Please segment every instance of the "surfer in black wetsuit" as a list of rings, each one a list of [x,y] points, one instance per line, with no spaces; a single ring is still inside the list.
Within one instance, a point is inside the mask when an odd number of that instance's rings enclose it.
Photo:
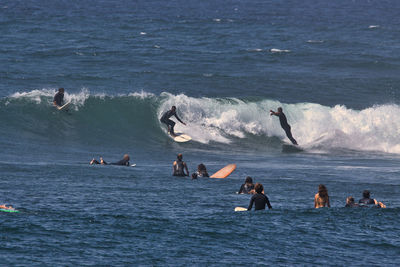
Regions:
[[[108,165],[116,165],[125,166],[129,166],[130,164],[129,162],[130,158],[128,154],[125,154],[121,160],[117,162],[113,163],[108,163],[104,161],[102,157],[100,157],[100,162],[93,158],[91,162],[90,163],[91,165],[95,164]]]
[[[175,121],[170,120],[170,117],[175,116],[179,122],[180,122],[185,125],[187,125],[177,116],[176,111],[176,107],[174,106],[172,106],[171,110],[168,111],[164,113],[160,119],[161,122],[164,123],[168,126],[168,133],[173,136],[176,136],[174,132]]]
[[[247,210],[250,211],[252,208],[254,202],[255,206],[255,210],[264,210],[266,205],[267,205],[269,209],[272,209],[272,207],[267,196],[263,193],[263,185],[259,183],[256,183],[255,188],[256,194],[251,197],[250,203]]]
[[[277,112],[275,112],[272,110],[270,110],[270,114],[271,116],[274,115],[279,117],[280,123],[282,128],[284,129],[287,136],[294,145],[298,145],[297,141],[293,138],[291,131],[291,128],[287,121],[287,119],[281,107],[279,107]]]
[[[189,176],[189,173],[188,168],[186,164],[182,159],[183,159],[183,155],[182,154],[178,154],[177,156],[177,160],[173,162],[173,176]],[[186,170],[186,174],[185,172]]]
[[[58,108],[59,108],[63,105],[64,99],[64,88],[59,88],[58,91],[54,97],[53,101],[53,105],[57,107]]]
[[[359,200],[359,205],[363,207],[373,207],[382,208],[386,208],[386,205],[381,202],[380,202],[375,199],[370,198],[370,191],[368,190],[364,190],[363,193],[363,198]]]

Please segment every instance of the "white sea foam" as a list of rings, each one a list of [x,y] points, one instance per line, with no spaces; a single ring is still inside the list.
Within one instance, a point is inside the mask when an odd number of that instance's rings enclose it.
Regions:
[[[291,50],[281,49],[274,48],[270,49],[270,52],[273,53],[287,53],[291,52]]]
[[[235,98],[229,99],[194,98],[183,95],[172,95],[168,93],[161,94],[165,98],[158,111],[159,117],[174,104],[178,109],[178,115],[181,114],[183,121],[187,122],[187,126],[177,123],[176,128],[191,135],[198,142],[207,143],[211,141],[230,143],[236,138],[245,138],[250,134],[264,136],[276,136],[289,142],[279,123],[279,119],[274,116],[269,116],[269,109],[275,110],[281,106],[285,113],[292,128],[293,135],[298,143],[310,150],[315,149],[322,151],[339,148],[363,151],[377,151],[391,153],[400,153],[400,117],[398,116],[400,109],[399,105],[388,105],[376,106],[361,110],[353,110],[341,105],[329,107],[311,103],[291,104],[285,104],[277,101],[267,100],[256,102],[246,102]]]
[[[372,29],[380,28],[380,26],[378,25],[371,25],[367,28]]]
[[[307,43],[324,43],[324,41],[322,40],[307,40]]]

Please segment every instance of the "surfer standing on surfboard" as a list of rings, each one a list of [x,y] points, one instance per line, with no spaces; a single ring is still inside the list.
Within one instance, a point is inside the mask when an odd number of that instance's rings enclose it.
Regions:
[[[275,112],[272,110],[270,110],[270,114],[271,116],[274,115],[279,117],[280,123],[282,128],[284,129],[287,136],[294,145],[298,145],[297,141],[293,138],[291,131],[291,128],[287,121],[287,119],[281,107],[279,107],[277,112]]]
[[[161,118],[160,119],[161,122],[166,124],[168,127],[168,133],[172,136],[176,136],[174,132],[175,121],[170,120],[170,117],[175,116],[178,121],[185,125],[187,125],[177,116],[176,111],[176,106],[172,106],[171,110],[169,110],[163,114]]]
[[[54,97],[53,101],[54,107],[55,105],[58,109],[59,108],[63,106],[64,98],[64,88],[59,88],[58,91]]]

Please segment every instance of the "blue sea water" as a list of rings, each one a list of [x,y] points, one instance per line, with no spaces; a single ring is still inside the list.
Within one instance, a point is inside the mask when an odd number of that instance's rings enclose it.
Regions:
[[[199,266],[256,265],[398,266],[400,262],[400,166],[400,26],[398,1],[278,1],[236,0],[208,1],[73,1],[0,1],[0,204],[13,205],[20,213],[0,213],[0,258],[2,264],[10,266],[139,266]],[[226,179],[192,179],[171,177],[172,164],[178,153],[182,153],[192,173],[203,162],[211,174],[229,163],[237,163],[237,169]],[[260,212],[233,212],[236,206],[248,207],[250,196],[236,194],[247,175],[263,185],[274,209]],[[177,123],[176,129],[192,135],[193,141],[177,144],[167,134],[158,117],[175,104],[180,116],[187,126]],[[283,106],[294,136],[305,151],[298,153],[286,153],[281,146],[289,142],[276,117],[269,116],[269,109],[276,109]],[[346,197],[352,195],[357,201],[365,189],[370,190],[373,197],[387,204],[387,209],[344,209]],[[89,166],[89,160],[102,156],[107,161],[118,161],[127,152],[137,167]],[[313,200],[319,184],[327,185],[332,208],[313,210]],[[53,95],[60,86],[66,89],[66,100],[73,102],[69,112],[58,112],[52,106]]]

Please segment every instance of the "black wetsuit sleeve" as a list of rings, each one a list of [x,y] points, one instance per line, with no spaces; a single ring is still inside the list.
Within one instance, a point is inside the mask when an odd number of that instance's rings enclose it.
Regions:
[[[177,119],[179,122],[183,123],[183,121],[179,118],[177,114],[175,113],[174,115]]]
[[[243,192],[244,188],[244,184],[242,184],[238,193],[239,194],[241,194]]]
[[[272,209],[272,207],[269,200],[267,196],[265,196],[266,200],[266,203],[269,209]]]
[[[247,210],[250,211],[252,208],[254,202],[255,196],[254,194],[251,199]]]

